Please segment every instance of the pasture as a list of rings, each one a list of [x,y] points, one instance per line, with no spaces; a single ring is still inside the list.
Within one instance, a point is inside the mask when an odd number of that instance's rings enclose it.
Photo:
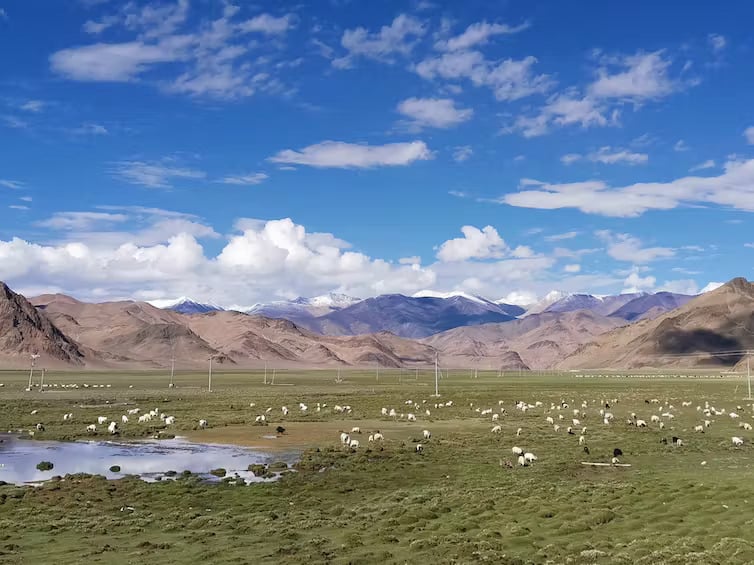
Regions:
[[[100,415],[119,421],[128,409],[157,410],[176,417],[167,428],[161,420],[120,424],[120,438],[139,439],[157,434],[186,436],[195,441],[302,451],[297,470],[276,482],[250,485],[206,484],[191,477],[149,484],[132,477],[113,481],[95,476],[72,476],[36,487],[0,486],[0,563],[304,563],[525,563],[726,564],[754,562],[753,433],[740,426],[754,421],[744,379],[737,377],[578,378],[574,375],[503,375],[452,371],[440,381],[440,398],[434,398],[434,372],[364,371],[342,371],[340,383],[332,371],[277,371],[274,385],[263,383],[263,372],[214,372],[212,393],[208,393],[206,373],[179,373],[171,390],[165,373],[47,373],[47,384],[77,383],[79,387],[25,391],[29,373],[0,371],[0,430],[36,430],[36,439],[109,439],[106,424],[93,433],[85,431]],[[531,466],[519,466],[511,449],[515,445],[538,456]],[[339,435],[359,426],[355,451],[342,446]],[[587,466],[581,462],[610,463],[615,447],[623,451],[619,461],[631,467]],[[379,429],[385,440],[368,443],[369,434]],[[648,426],[628,425],[633,413]],[[731,436],[743,437],[744,445],[733,447]],[[533,406],[524,411],[516,407],[517,400]],[[704,415],[705,401],[718,412]],[[382,408],[396,410],[395,417],[382,415]],[[600,410],[615,415],[607,425]],[[681,437],[683,445],[673,445],[672,436]],[[255,422],[264,413],[266,426]],[[274,438],[277,425],[286,431]]]

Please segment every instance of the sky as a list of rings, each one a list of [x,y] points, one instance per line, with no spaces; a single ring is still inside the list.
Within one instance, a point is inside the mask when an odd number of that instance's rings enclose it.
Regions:
[[[333,0],[311,2],[204,0],[0,0],[0,51],[0,95],[0,279],[26,295],[58,291],[86,300],[191,298],[228,306],[337,292],[360,297],[425,290],[462,291],[508,302],[531,303],[552,290],[600,294],[665,290],[694,294],[737,276],[751,277],[754,233],[749,227],[754,205],[754,121],[751,23],[754,3],[728,2],[724,10],[703,2],[469,0],[465,2]]]

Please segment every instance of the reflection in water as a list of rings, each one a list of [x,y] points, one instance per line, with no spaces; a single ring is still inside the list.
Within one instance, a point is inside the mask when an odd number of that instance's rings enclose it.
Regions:
[[[143,480],[152,481],[163,477],[168,470],[180,472],[187,470],[211,480],[220,480],[209,473],[211,469],[224,468],[230,477],[236,474],[248,481],[264,481],[246,470],[250,464],[269,463],[273,461],[284,461],[290,464],[295,461],[295,454],[277,454],[273,456],[265,452],[236,446],[192,443],[182,439],[158,440],[132,442],[100,441],[58,442],[25,440],[0,434],[0,481],[18,484],[44,481],[55,475],[79,473],[99,474],[111,478],[118,478],[128,475],[140,475]],[[52,471],[38,471],[35,466],[42,461],[50,461],[55,465]],[[121,471],[116,473],[109,470],[114,465],[120,466]]]

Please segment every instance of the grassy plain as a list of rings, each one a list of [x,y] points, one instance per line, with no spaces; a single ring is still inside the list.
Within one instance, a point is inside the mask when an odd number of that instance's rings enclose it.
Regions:
[[[262,372],[214,373],[212,394],[206,391],[207,374],[177,374],[175,389],[167,389],[167,376],[155,373],[94,374],[48,373],[46,383],[112,384],[111,388],[52,389],[24,393],[28,374],[0,371],[0,430],[30,429],[39,421],[46,427],[36,438],[73,439],[90,437],[84,429],[100,415],[118,419],[128,407],[157,408],[177,418],[170,431],[198,441],[239,443],[268,449],[303,449],[298,471],[274,483],[239,486],[201,483],[192,478],[148,484],[132,477],[111,482],[99,477],[71,477],[39,487],[0,486],[0,563],[213,563],[533,563],[718,564],[754,563],[753,433],[739,429],[740,421],[754,422],[744,380],[736,378],[577,378],[573,375],[516,377],[485,373],[451,372],[440,384],[441,398],[433,398],[434,374],[390,371],[344,372],[338,384],[332,371],[277,371],[275,385],[264,385]],[[582,401],[589,402],[585,424],[589,456],[565,429]],[[718,415],[703,435],[692,431],[704,418],[695,408],[708,400],[715,408],[740,411],[740,420]],[[672,403],[674,419],[663,418],[666,428],[637,429],[624,423],[632,412],[646,421]],[[538,462],[527,468],[506,468],[514,444],[537,454]],[[353,454],[340,447],[338,430],[361,426],[361,448]],[[503,399],[502,434],[491,434],[492,418],[475,412],[476,407],[498,409]],[[159,427],[131,422],[123,427],[123,438],[152,436]],[[615,447],[621,448],[628,468],[583,466],[582,461],[609,462]],[[416,424],[379,415],[381,407],[418,415]],[[597,410],[608,400],[615,422],[605,427]],[[382,445],[367,445],[367,432],[378,428],[387,438]],[[420,455],[413,450],[425,427],[433,433]],[[268,427],[254,426],[254,418],[272,406]],[[516,399],[544,406],[522,413],[513,407]],[[556,433],[544,417],[563,415],[562,430]],[[266,439],[278,424],[287,428],[284,439]],[[679,435],[686,445],[678,448],[660,441]],[[333,413],[335,404],[352,406],[352,415]],[[733,448],[730,436],[744,436],[744,447]],[[568,402],[568,410],[550,411],[550,403]],[[197,430],[199,417],[209,420],[210,429]],[[454,406],[436,409],[433,404],[450,400]],[[300,401],[310,406],[305,416],[297,407]],[[74,412],[72,423],[61,420],[65,412]],[[420,404],[418,411],[404,404],[410,399]],[[292,410],[285,418],[279,409],[283,404]],[[317,402],[328,406],[316,413]]]

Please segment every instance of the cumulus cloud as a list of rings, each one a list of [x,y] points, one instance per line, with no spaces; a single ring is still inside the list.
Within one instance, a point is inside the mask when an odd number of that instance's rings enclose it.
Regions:
[[[568,264],[564,266],[563,270],[568,273],[577,273],[581,271],[581,265],[577,264]]]
[[[724,172],[717,176],[706,177],[692,176],[683,177],[669,182],[653,182],[637,183],[622,187],[612,187],[602,180],[594,180],[574,183],[554,184],[526,179],[519,185],[519,191],[501,196],[497,201],[511,206],[544,209],[576,208],[585,213],[617,217],[631,217],[638,216],[649,210],[669,210],[685,204],[710,204],[754,212],[754,160],[728,161],[724,166]]]
[[[491,89],[496,99],[500,101],[512,101],[536,94],[546,93],[555,83],[549,75],[535,73],[533,69],[538,60],[531,55],[520,60],[508,59],[500,61],[488,61],[480,51],[459,51],[446,53],[436,57],[427,58],[415,66],[415,72],[426,80],[441,79],[451,80],[466,79],[478,87],[486,87]]]
[[[384,166],[404,166],[420,160],[429,160],[434,156],[427,146],[423,141],[404,142],[381,145],[356,144],[332,141],[324,141],[317,144],[308,146],[298,151],[289,149],[281,151],[267,160],[276,163],[303,165],[320,168],[370,168]]]
[[[394,62],[396,55],[406,56],[410,54],[417,40],[426,33],[426,25],[420,20],[410,15],[399,14],[390,25],[382,26],[378,32],[371,32],[362,26],[344,31],[341,41],[341,46],[348,52],[344,56],[334,59],[332,63],[334,67],[343,69],[352,67],[355,61],[361,57],[388,63]]]
[[[744,132],[744,136],[746,140],[749,144],[754,144],[754,126],[749,126]]]
[[[506,35],[518,33],[528,28],[530,24],[524,23],[514,27],[506,24],[492,23],[483,21],[469,25],[463,33],[445,40],[440,40],[435,43],[435,48],[442,51],[453,51],[466,50],[477,45],[483,45],[487,43],[491,37],[499,35]]]
[[[654,289],[656,282],[656,278],[653,276],[642,277],[637,269],[634,269],[626,278],[623,283],[624,285],[623,293],[633,293],[650,291]]]
[[[489,225],[480,230],[473,226],[463,226],[461,230],[463,237],[449,240],[443,243],[437,252],[437,256],[441,261],[448,262],[462,261],[470,259],[485,259],[502,257],[508,251],[508,247],[495,228]]]
[[[637,101],[660,98],[668,95],[682,87],[682,83],[678,80],[670,77],[669,72],[672,62],[662,50],[649,53],[639,53],[607,59],[604,65],[597,70],[597,79],[589,86],[589,92],[599,98],[619,98]],[[611,72],[614,68],[618,72]]]
[[[463,162],[469,159],[473,154],[473,150],[471,146],[466,145],[464,146],[458,146],[454,148],[452,156],[454,161],[459,162]]]
[[[397,112],[410,119],[406,124],[410,129],[417,130],[427,127],[440,128],[444,129],[453,127],[470,119],[474,113],[472,109],[457,108],[453,99],[419,98],[412,97],[400,102],[397,107]]]

